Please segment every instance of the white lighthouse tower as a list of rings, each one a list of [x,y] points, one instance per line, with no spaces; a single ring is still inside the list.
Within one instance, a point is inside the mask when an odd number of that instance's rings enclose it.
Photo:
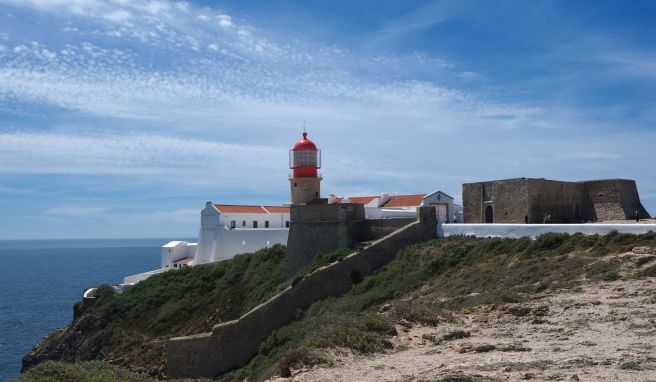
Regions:
[[[303,138],[297,142],[289,152],[289,168],[293,170],[293,175],[289,178],[291,189],[291,199],[292,204],[307,204],[313,200],[320,198],[320,183],[322,179],[317,170],[321,167],[321,152],[311,140],[307,139],[307,132],[303,132]]]

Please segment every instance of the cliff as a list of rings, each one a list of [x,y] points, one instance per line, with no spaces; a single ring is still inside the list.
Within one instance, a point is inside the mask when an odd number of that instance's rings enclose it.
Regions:
[[[74,308],[74,316],[70,325],[52,332],[23,357],[23,371],[47,360],[71,362],[103,360],[155,376],[162,376],[165,366],[165,344],[171,336],[184,335],[210,330],[213,325],[236,318],[276,293],[283,280],[283,262],[286,249],[280,245],[251,254],[239,255],[228,261],[176,270],[157,275],[139,283],[125,293],[117,294],[110,286],[102,286],[96,292],[96,300],[90,304],[83,302],[77,303]]]

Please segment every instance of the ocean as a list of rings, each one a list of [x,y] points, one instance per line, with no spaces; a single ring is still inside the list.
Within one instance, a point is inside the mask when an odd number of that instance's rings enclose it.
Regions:
[[[168,241],[164,239],[101,239],[95,240],[70,240],[0,241],[0,346],[0,381],[10,381],[19,375],[23,355],[51,330],[67,325],[71,321],[73,304],[81,299],[84,289],[105,283],[112,284],[121,282],[124,276],[156,269],[160,264],[160,246]]]

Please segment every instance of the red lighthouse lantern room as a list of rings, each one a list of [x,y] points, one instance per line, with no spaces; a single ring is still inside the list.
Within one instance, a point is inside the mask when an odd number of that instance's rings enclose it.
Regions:
[[[320,197],[320,182],[322,179],[318,173],[318,169],[321,168],[321,152],[311,140],[307,139],[307,133],[303,131],[303,138],[294,144],[293,148],[289,152],[289,168],[293,170],[290,179],[292,204],[306,204]]]
[[[307,132],[303,132],[303,138],[297,142],[295,144],[289,153],[289,166],[293,171],[293,178],[310,177],[317,177],[318,175],[317,171],[321,166],[321,152],[311,140],[307,139]]]

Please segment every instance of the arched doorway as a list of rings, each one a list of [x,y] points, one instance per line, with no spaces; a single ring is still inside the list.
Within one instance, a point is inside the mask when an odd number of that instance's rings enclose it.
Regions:
[[[493,207],[489,205],[485,208],[485,223],[493,223]]]

